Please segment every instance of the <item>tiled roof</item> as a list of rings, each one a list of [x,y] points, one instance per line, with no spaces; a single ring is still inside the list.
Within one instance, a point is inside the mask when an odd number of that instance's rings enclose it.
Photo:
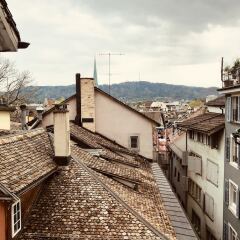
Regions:
[[[36,181],[40,179],[44,176],[50,173],[56,169],[56,165],[53,161],[53,150],[47,134],[43,129],[39,129],[32,131],[26,132],[22,132],[17,134],[13,134],[2,136],[0,138],[0,182],[12,192],[16,193],[24,189]]]
[[[101,181],[97,179],[97,176],[80,161],[72,159],[70,165],[62,169],[62,171],[47,182],[45,190],[39,200],[34,207],[21,235],[19,236],[18,240],[27,240],[74,239],[94,240],[101,239],[130,239],[134,240],[145,239],[154,240],[161,239],[165,239],[162,235],[154,231],[150,226],[146,225],[138,215],[131,211],[112,193],[108,189]]]
[[[210,135],[224,128],[225,124],[225,118],[223,114],[215,113],[206,113],[190,119],[189,119],[180,123],[178,123],[178,127],[184,128],[186,129],[193,130],[205,133]]]
[[[213,100],[207,102],[206,105],[207,106],[222,107],[226,106],[225,105],[225,96],[223,96],[225,95],[221,96]]]
[[[165,209],[162,203],[161,197],[155,180],[151,168],[151,163],[145,159],[140,156],[136,156],[134,160],[138,163],[138,167],[134,167],[127,164],[123,164],[120,162],[114,162],[103,159],[99,156],[92,156],[88,153],[84,152],[82,149],[75,145],[72,148],[72,155],[84,162],[89,168],[91,168],[106,185],[132,208],[148,222],[154,226],[160,232],[172,237],[174,236],[174,231]],[[129,187],[123,184],[115,179],[117,177],[123,178],[126,181],[134,182],[138,185],[137,190]],[[126,160],[128,155],[124,152],[123,156]]]
[[[101,149],[102,151],[100,154],[103,158],[119,162],[128,163],[129,165],[136,166],[136,168],[139,164],[135,159],[133,156],[128,156],[128,158],[123,157],[122,153],[131,153],[130,151],[124,148],[117,144],[113,144],[111,141],[106,139],[107,138],[102,137],[98,134],[95,134],[86,129],[82,128],[72,122],[70,128],[71,134],[71,138],[77,142],[79,143],[80,142],[92,149]]]

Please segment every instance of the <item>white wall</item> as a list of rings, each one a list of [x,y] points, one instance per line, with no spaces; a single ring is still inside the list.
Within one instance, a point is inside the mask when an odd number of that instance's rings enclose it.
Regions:
[[[149,158],[153,158],[153,124],[149,121],[143,117],[142,117],[118,103],[112,100],[108,97],[98,92],[97,91],[95,95],[96,101],[96,131],[111,139],[128,148],[129,146],[129,136],[135,134],[139,135],[140,139],[140,154],[144,156]]]
[[[225,109],[224,108],[222,112],[222,108],[221,110],[219,107],[209,106],[207,106],[208,111],[211,112],[218,113],[222,114],[223,113],[221,112],[225,113]]]
[[[76,100],[75,98],[71,98],[70,100],[66,102],[68,104],[69,116],[70,121],[75,120],[76,114]],[[53,125],[53,112],[50,112],[50,113],[43,116],[42,122],[41,126],[44,127],[46,127],[50,125]]]
[[[3,130],[10,130],[10,112],[6,111],[0,111],[0,129]]]
[[[203,157],[202,158],[202,176],[196,174],[188,170],[188,176],[196,183],[201,187],[203,192],[208,194],[214,198],[214,220],[213,222],[204,214],[202,210],[196,202],[189,196],[188,199],[188,205],[187,210],[191,219],[192,210],[190,209],[194,209],[201,219],[202,235],[205,234],[205,225],[207,225],[211,231],[218,239],[222,239],[223,223],[223,200],[224,178],[224,134],[222,134],[220,139],[219,149],[212,149],[208,146],[188,138],[188,152],[192,151]],[[218,165],[218,187],[217,187],[207,180],[207,158]]]
[[[96,113],[96,117],[95,121],[96,125],[96,132],[97,132],[122,145],[128,148],[129,146],[129,136],[135,134],[139,135],[140,141],[140,154],[148,158],[153,159],[153,127],[157,127],[153,123],[136,113],[130,110],[101,93],[95,91]],[[75,120],[76,114],[76,99],[72,98],[67,102],[68,106],[70,120]],[[51,112],[43,117],[42,125],[40,126],[45,127],[53,124],[53,113]]]

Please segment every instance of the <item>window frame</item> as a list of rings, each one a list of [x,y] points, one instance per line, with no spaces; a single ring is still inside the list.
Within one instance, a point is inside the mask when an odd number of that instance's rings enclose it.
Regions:
[[[19,200],[15,202],[11,205],[11,227],[12,237],[14,237],[21,231],[22,225],[21,207],[21,201]],[[18,224],[19,221],[20,225],[21,226],[17,227],[17,229],[15,232],[15,225]],[[19,205],[19,209],[16,210],[16,213],[15,210],[15,205],[17,209],[17,205]],[[18,216],[16,222],[15,220],[15,216],[18,215],[19,212],[19,218]]]
[[[131,134],[129,137],[129,148],[133,150],[138,151],[140,150],[140,138],[139,134]],[[136,148],[132,147],[132,138],[135,137],[137,138],[137,147]]]
[[[230,238],[231,233],[229,232],[232,231],[235,235],[235,240],[236,240],[238,239],[238,235],[236,231],[229,222],[228,225],[228,239],[230,240],[234,240],[233,238]]]
[[[239,163],[238,165],[240,155],[239,152],[239,147],[240,147],[237,143],[236,145],[233,135],[231,133],[230,138],[230,153],[229,164],[234,167],[234,168],[239,169]],[[234,161],[234,156],[236,157],[236,161]],[[237,155],[237,156],[235,155],[236,153]]]
[[[239,188],[237,184],[230,179],[229,180],[229,200],[228,209],[233,213],[235,217],[239,217],[237,216],[239,215],[237,211],[239,202],[238,191]],[[233,200],[232,191],[233,190],[232,186],[236,188],[236,203],[232,203],[234,202],[231,200]]]

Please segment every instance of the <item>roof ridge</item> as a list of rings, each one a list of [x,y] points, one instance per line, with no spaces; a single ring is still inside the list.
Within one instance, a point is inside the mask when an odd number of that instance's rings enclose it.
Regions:
[[[39,129],[30,130],[22,132],[6,135],[0,137],[0,145],[2,145],[15,142],[20,141],[26,138],[30,138],[38,135],[45,132],[46,131],[42,128],[37,128]]]
[[[138,213],[127,204],[119,195],[114,192],[97,176],[96,175],[90,168],[85,165],[85,163],[84,163],[73,156],[75,154],[72,154],[72,159],[74,160],[84,168],[91,176],[93,178],[107,191],[125,208],[132,214],[142,223],[157,236],[162,238],[165,240],[169,240],[170,238],[164,234],[162,233]]]

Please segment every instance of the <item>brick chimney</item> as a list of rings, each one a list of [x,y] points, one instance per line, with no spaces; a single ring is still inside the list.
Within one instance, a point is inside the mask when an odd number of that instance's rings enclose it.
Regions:
[[[69,164],[71,152],[70,149],[70,133],[69,116],[69,112],[67,109],[67,105],[65,104],[58,104],[60,105],[55,105],[55,109],[53,113],[54,123],[54,147],[55,155],[54,159],[57,164],[61,166],[66,166]]]
[[[24,104],[20,106],[21,114],[21,126],[22,130],[27,130],[26,117],[27,119],[27,106]]]
[[[81,78],[80,73],[76,74],[76,101],[77,113],[76,120],[77,124],[93,132],[95,132],[95,100],[94,87],[95,83],[93,78]]]
[[[6,104],[2,103],[0,103],[0,129],[3,130],[10,130],[11,127],[10,126],[11,121],[10,120],[10,113],[14,111],[15,109],[14,107],[10,107]]]

